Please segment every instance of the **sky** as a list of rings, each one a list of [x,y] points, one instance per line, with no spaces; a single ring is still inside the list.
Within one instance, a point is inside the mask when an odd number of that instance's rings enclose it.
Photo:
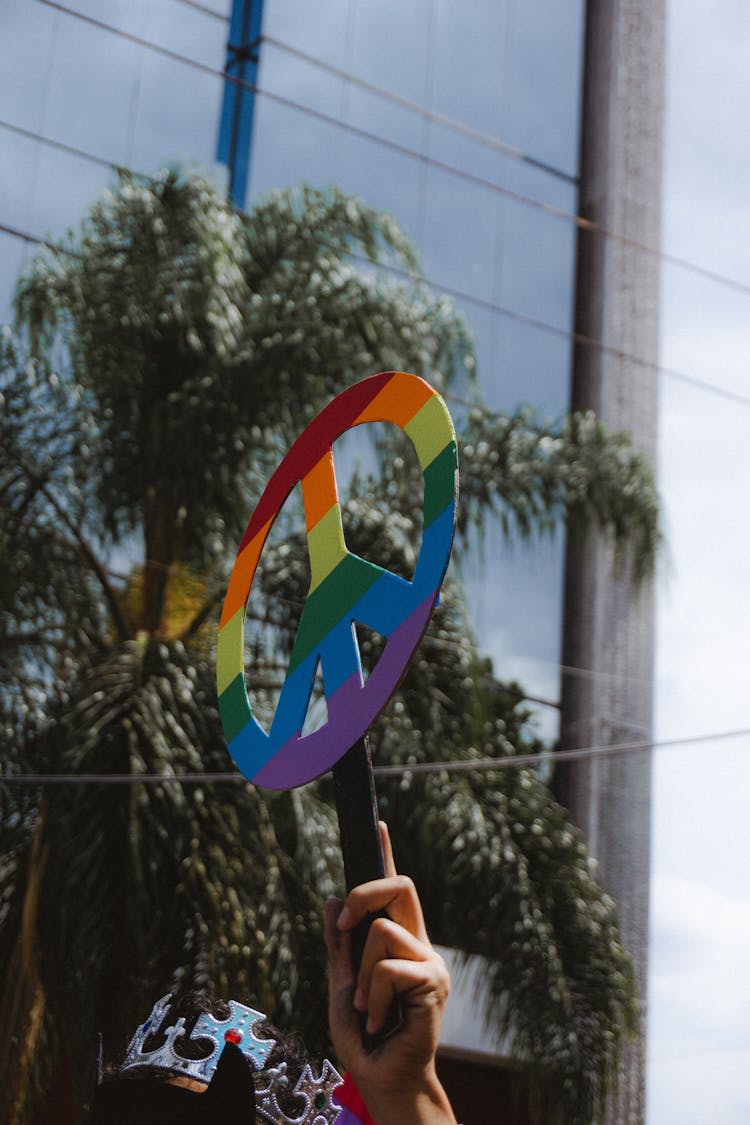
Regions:
[[[654,770],[648,1125],[739,1125],[750,1120],[750,736],[655,751]],[[747,565],[750,554],[750,406],[664,374],[661,381],[660,472],[667,544],[658,581],[656,740],[750,728],[747,645],[750,626]],[[750,101],[750,7],[742,0],[672,0],[668,7],[667,101],[663,206],[663,250],[750,286],[750,155],[745,118]],[[661,363],[724,390],[750,397],[750,294],[665,264],[663,271]]]

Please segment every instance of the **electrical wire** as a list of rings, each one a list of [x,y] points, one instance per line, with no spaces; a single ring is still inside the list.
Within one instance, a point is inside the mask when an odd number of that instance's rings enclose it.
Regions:
[[[357,255],[352,255],[352,260],[371,267],[384,270],[402,279],[420,282],[432,289],[456,300],[465,301],[510,320],[580,346],[598,350],[604,354],[645,369],[742,406],[750,406],[750,396],[719,385],[700,377],[633,354],[623,349],[608,345],[582,333],[551,324],[541,319],[524,314],[492,301],[474,296],[456,288],[392,265],[377,265]],[[0,221],[0,232],[46,248],[53,252],[78,257],[74,250]],[[494,417],[502,417],[501,413],[481,403],[465,399],[448,392],[443,398]],[[153,182],[153,178],[141,173],[135,174]],[[16,132],[28,134],[28,131],[11,126]],[[57,144],[40,136],[41,143]],[[0,128],[8,126],[0,119]],[[49,0],[37,0],[45,3]]]
[[[750,286],[689,261],[627,238],[615,232],[539,200],[502,187],[491,181],[429,157],[329,117],[299,103],[254,86],[178,53],[50,0],[38,0],[43,4],[181,62],[236,84],[352,132],[437,166],[462,178],[472,180],[525,204],[533,206],[585,229],[622,242],[639,251],[718,283],[749,293]],[[264,36],[265,41],[316,66],[448,128],[469,137],[510,157],[572,182],[575,178],[457,120],[432,111],[421,105],[331,65],[272,37]],[[688,382],[703,390],[749,406],[750,398],[687,374],[631,355],[622,350],[609,347],[581,334],[569,331],[429,280],[420,278],[432,287],[455,297],[481,305],[501,314],[583,345],[596,347],[619,358],[649,367],[667,376]],[[103,166],[116,167],[109,161],[71,145],[45,138],[7,122],[0,122],[2,126]],[[652,744],[641,743],[617,748],[591,748],[579,751],[559,752],[555,757],[617,752],[633,749],[645,749]],[[0,223],[3,232],[28,242],[50,246],[47,241],[4,223]],[[193,0],[179,0],[187,5],[225,22],[227,18]],[[578,675],[598,675],[596,671],[566,667],[562,671]],[[433,764],[437,768],[470,768],[467,763]],[[527,697],[530,701],[553,707],[560,707],[552,701]],[[413,274],[389,267],[393,273],[417,279]],[[478,404],[461,400],[463,405],[487,409]],[[430,763],[411,767],[417,773]],[[486,768],[499,768],[494,758]],[[381,772],[393,767],[376,767]],[[511,762],[518,765],[521,759],[515,758]],[[536,764],[538,756],[529,756]]]
[[[285,96],[267,90],[227,72],[208,65],[181,53],[86,14],[67,7],[56,0],[36,0],[41,4],[147,49],[212,76],[233,84],[242,89],[270,100],[339,129],[454,175],[518,202],[528,205],[587,229],[594,229],[596,224],[557,207],[498,184],[488,178],[476,175],[458,167],[422,153],[312,108]],[[623,237],[611,232],[612,237]]]
[[[466,137],[521,163],[526,164],[573,185],[578,185],[578,177],[531,155],[483,131],[477,129],[460,120],[431,109],[419,103],[333,65],[300,49],[266,34],[260,36],[260,43],[266,43],[366,91],[416,114],[455,133]]]
[[[593,669],[586,669],[562,664],[550,661],[541,661],[546,665],[567,676],[574,676],[582,678],[607,679],[621,679],[621,675]],[[500,682],[497,690],[516,697],[520,700],[557,710],[561,707],[560,702],[525,692],[506,683]],[[463,651],[460,643],[449,638],[437,636],[428,629],[428,634],[433,645],[455,652]],[[290,598],[276,592],[274,600],[292,609],[301,612],[304,607],[304,600]],[[260,624],[278,628],[278,622],[260,614],[251,612],[249,616]],[[109,577],[123,582],[127,580],[127,575],[110,569],[106,572]],[[149,566],[170,570],[168,566],[155,560],[149,560]],[[626,677],[632,682],[639,682],[641,678],[632,676]]]
[[[261,42],[266,42],[321,69],[413,112],[460,135],[464,135],[521,163],[526,164],[573,185],[578,185],[579,178],[535,157],[457,119],[440,113],[333,65],[271,36],[261,35]],[[623,235],[603,225],[545,203],[525,194],[513,192],[492,181],[480,179],[484,186],[493,186],[502,193],[508,192],[517,201],[530,205],[542,207],[547,212],[572,223],[580,229],[599,234],[661,261],[716,283],[732,287],[750,296],[750,284],[699,264],[693,261]],[[449,166],[457,174],[472,176],[462,170]],[[422,155],[411,149],[411,156],[421,160]],[[341,122],[342,129],[347,127],[347,123]]]
[[[125,166],[111,161],[92,152],[56,139],[50,138],[38,132],[29,129],[4,119],[0,119],[0,127],[25,138],[42,144],[111,170],[125,169]],[[153,176],[145,178],[153,180]]]
[[[389,265],[381,267],[402,278],[421,281],[428,286],[457,300],[465,300],[494,313],[577,345],[597,350],[606,355],[635,365],[716,395],[739,405],[750,406],[750,396],[725,388],[694,375],[633,354],[625,350],[602,342],[583,333],[551,324],[539,318],[517,312],[490,300],[473,296],[455,288],[422,276],[397,266]],[[499,412],[495,412],[481,404],[464,400],[463,404],[498,416]],[[356,255],[351,256],[362,264],[367,261]]]
[[[145,48],[253,93],[357,136],[470,182],[524,205],[571,224],[580,230],[600,235],[666,263],[746,295],[750,295],[750,284],[678,256],[648,245],[555,205],[514,190],[444,161],[439,160],[322,112],[288,97],[269,91],[219,69],[66,6],[56,0],[35,0],[40,4],[89,24]]]
[[[522,754],[498,758],[468,759],[420,762],[400,765],[373,766],[374,775],[383,777],[440,773],[487,772],[517,768],[525,768],[598,758],[609,758],[657,750],[690,747],[708,743],[750,737],[750,727],[655,741],[643,740],[534,754]],[[82,773],[77,775],[30,773],[0,776],[0,785],[136,785],[242,783],[249,781],[240,772],[215,772],[174,774],[108,774]]]
[[[225,24],[229,23],[229,15],[223,15],[214,9],[195,0],[177,0],[182,4],[213,18]]]
[[[11,236],[28,243],[42,246],[57,252],[61,252],[63,248],[58,248],[38,236],[34,235],[12,226],[0,220],[0,233]]]
[[[489,300],[477,297],[451,286],[420,277],[435,289],[460,300],[465,300],[510,319],[585,347],[592,347],[623,361],[633,363],[741,405],[750,405],[750,397],[691,374],[632,354],[623,349],[602,343],[582,333],[556,326],[538,318],[523,314]],[[229,81],[237,82],[261,94],[267,93],[222,72],[216,71],[158,45],[67,8],[51,0],[38,0],[38,2],[89,22],[116,35],[121,35],[151,49],[175,57],[189,65],[195,65]],[[746,293],[750,293],[750,286],[672,255],[667,255],[641,244],[630,241],[632,247],[651,254],[656,254],[663,260]],[[21,135],[34,136],[43,142],[106,166],[110,163],[95,155],[35,134],[6,122],[0,122],[3,127],[12,129]],[[625,242],[629,241],[616,233],[567,212],[559,211],[559,215],[582,227]],[[517,193],[510,193],[521,201],[556,212],[550,205]],[[35,241],[28,233],[0,224],[0,229],[27,241]],[[388,267],[394,274],[415,279],[415,275],[395,267]],[[290,103],[300,111],[318,113],[297,103]],[[329,120],[342,128],[350,128],[342,123]],[[453,169],[457,174],[464,175],[459,169]],[[39,238],[39,244],[50,245]],[[386,145],[392,143],[380,138]],[[277,99],[278,95],[267,95]],[[422,157],[410,151],[413,156]]]
[[[646,369],[743,406],[750,406],[750,396],[720,386],[708,380],[643,357],[636,356],[626,350],[605,344],[585,334],[558,326],[483,298],[474,296],[461,290],[393,265],[377,265],[357,255],[352,255],[353,260],[365,265],[384,270],[405,280],[417,281],[454,299],[468,302],[511,320],[580,346],[599,350],[604,354]],[[27,242],[42,246],[54,252],[77,256],[69,247],[60,246],[46,239],[0,221],[0,232]],[[115,169],[120,166],[21,128],[0,120],[0,128],[6,128],[18,133]],[[480,403],[462,399],[450,393],[445,397],[460,404],[498,418],[500,413]],[[133,173],[153,183],[155,178],[144,173]],[[37,0],[45,4],[50,0]]]

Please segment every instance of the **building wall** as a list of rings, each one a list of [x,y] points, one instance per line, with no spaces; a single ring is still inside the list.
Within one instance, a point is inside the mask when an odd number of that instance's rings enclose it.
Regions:
[[[588,229],[581,231],[578,250],[576,328],[581,341],[575,352],[571,403],[578,409],[591,409],[614,430],[629,431],[638,449],[657,464],[659,257],[642,251],[642,247],[659,247],[660,232],[664,61],[664,4],[659,0],[589,0],[581,155],[581,215],[599,227],[619,234],[616,239]],[[652,734],[654,658],[654,602],[652,582],[634,585],[632,570],[599,536],[578,530],[568,537],[562,663],[569,668],[593,670],[594,675],[582,676],[573,672],[563,677],[562,748],[650,741]],[[619,1089],[609,1108],[609,1121],[630,1125],[645,1120],[645,1039],[647,999],[651,798],[651,755],[648,749],[635,753],[572,763],[558,771],[558,792],[587,837],[603,886],[616,900],[624,945],[633,956],[641,1001],[640,1036],[625,1052]]]

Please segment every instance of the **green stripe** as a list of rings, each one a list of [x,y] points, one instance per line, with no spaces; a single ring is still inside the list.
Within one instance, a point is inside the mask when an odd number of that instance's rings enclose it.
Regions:
[[[244,674],[240,674],[232,680],[219,697],[219,705],[223,728],[227,742],[231,742],[233,738],[241,732],[250,720],[249,707],[244,681]]]
[[[347,555],[307,599],[301,617],[288,671],[288,675],[315,649],[327,634],[371,587],[383,573],[382,569],[351,554]]]
[[[456,442],[450,441],[443,450],[427,467],[424,471],[424,530],[428,527],[440,514],[455,496]]]

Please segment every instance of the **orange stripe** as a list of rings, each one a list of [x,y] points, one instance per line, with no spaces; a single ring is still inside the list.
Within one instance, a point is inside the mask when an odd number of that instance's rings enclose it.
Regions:
[[[220,623],[220,628],[233,618],[237,611],[245,605],[260,555],[273,520],[271,518],[237,556],[230,580],[223,607]]]
[[[305,513],[307,532],[311,531],[319,521],[338,501],[337,485],[332,453],[330,448],[301,481]]]
[[[431,397],[434,391],[428,384],[416,376],[397,371],[386,385],[356,419],[354,425],[376,421],[388,421],[393,422],[403,428]]]

